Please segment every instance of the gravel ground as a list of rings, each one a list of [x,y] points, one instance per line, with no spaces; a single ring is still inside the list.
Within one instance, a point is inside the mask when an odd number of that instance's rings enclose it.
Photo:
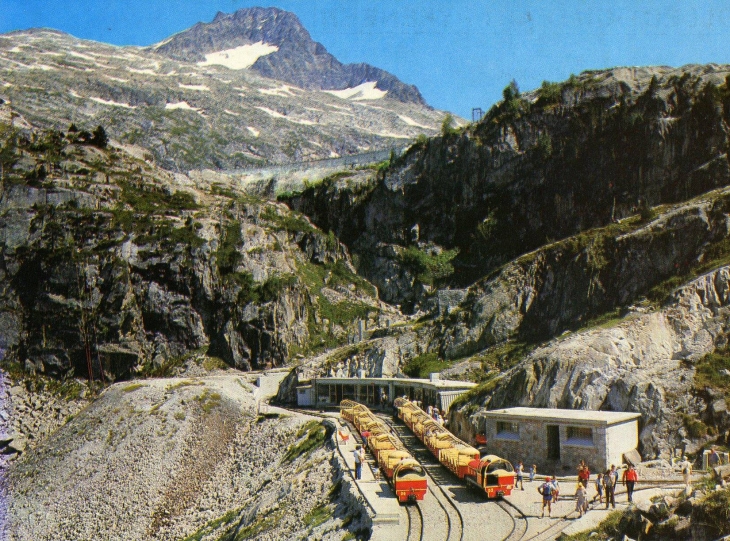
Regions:
[[[368,526],[368,520],[343,481],[343,472],[319,421],[296,415],[283,415],[272,410],[265,416],[258,416],[252,388],[243,376],[231,371],[215,376],[147,380],[110,386],[99,398],[9,466],[8,479],[11,496],[8,510],[12,540],[175,540],[192,536],[201,541],[230,537],[265,539],[341,539],[349,532],[354,536]],[[305,447],[289,461],[283,457],[294,446]],[[304,444],[311,438],[316,444],[310,452]]]

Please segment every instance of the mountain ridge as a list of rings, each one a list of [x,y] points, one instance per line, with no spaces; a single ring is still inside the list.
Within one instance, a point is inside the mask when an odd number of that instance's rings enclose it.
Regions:
[[[343,64],[327,51],[324,45],[314,40],[295,14],[276,8],[246,8],[229,15],[219,11],[211,23],[199,23],[154,45],[150,49],[174,59],[198,62],[204,61],[207,54],[261,42],[278,47],[276,51],[259,57],[250,68],[263,76],[287,82],[306,89],[327,90],[341,90],[354,87],[366,82],[376,82],[377,88],[388,93],[389,97],[408,103],[427,105],[420,92],[414,85],[405,84],[391,73],[366,63]]]

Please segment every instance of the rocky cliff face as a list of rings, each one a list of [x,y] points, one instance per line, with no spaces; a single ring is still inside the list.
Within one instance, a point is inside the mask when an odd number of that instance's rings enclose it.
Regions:
[[[678,68],[619,68],[607,71],[587,72],[564,83],[546,84],[542,89],[522,95],[506,92],[508,99],[493,108],[479,124],[420,143],[395,162],[366,197],[351,197],[350,223],[338,223],[340,205],[323,206],[310,200],[330,195],[325,191],[306,194],[294,205],[311,215],[316,223],[338,226],[334,229],[361,258],[362,271],[380,288],[385,300],[401,303],[418,303],[419,296],[414,287],[388,288],[392,281],[405,285],[400,253],[404,247],[459,249],[450,283],[468,285],[513,258],[542,245],[638,213],[642,208],[681,201],[728,183],[730,176],[727,157],[730,98],[725,78],[730,72],[726,66],[709,65]],[[419,288],[411,273],[410,284]]]
[[[9,362],[19,362],[30,370],[59,375],[93,373],[96,378],[114,378],[164,371],[193,350],[203,349],[233,366],[246,369],[283,365],[294,354],[346,342],[357,320],[380,311],[373,287],[354,275],[345,248],[333,237],[320,232],[304,218],[279,205],[244,196],[222,185],[195,187],[190,178],[167,173],[120,151],[73,143],[63,134],[51,132],[19,143],[13,167],[5,170],[5,181],[0,198],[0,229],[3,239],[0,343]],[[49,164],[40,148],[59,150],[56,161]]]
[[[696,389],[694,383],[694,364],[704,355],[726,345],[728,332],[727,318],[730,300],[730,269],[724,267],[694,280],[674,293],[671,300],[662,310],[651,313],[631,313],[620,323],[608,328],[599,328],[574,334],[548,342],[531,353],[517,366],[481,389],[484,395],[475,402],[490,409],[521,405],[559,408],[634,411],[642,414],[640,439],[644,456],[659,455],[667,459],[676,446],[686,445],[692,450],[687,431],[683,424],[682,414],[712,422],[723,432],[730,428],[730,420],[724,400],[715,395],[702,395],[702,389]]]
[[[257,8],[240,9],[232,14],[218,13],[211,23],[199,23],[190,29],[175,35],[156,46],[152,50],[175,59],[193,62],[204,61],[206,53],[230,50],[237,47],[260,43],[275,47],[276,50],[256,59],[250,69],[265,77],[287,82],[302,88],[322,90],[340,90],[357,87],[366,82],[376,82],[375,88],[387,92],[389,97],[404,102],[426,105],[416,86],[405,84],[388,72],[364,63],[354,64],[342,64],[320,43],[314,42],[295,14],[275,8]]]

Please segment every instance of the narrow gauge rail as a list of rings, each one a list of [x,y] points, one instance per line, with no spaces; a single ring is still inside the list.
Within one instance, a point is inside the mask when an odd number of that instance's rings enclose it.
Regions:
[[[422,516],[424,516],[424,530],[428,529],[432,536],[431,538],[436,538],[435,533],[445,526],[446,530],[442,538],[448,541],[463,541],[465,537],[465,521],[459,506],[441,485],[444,479],[434,477],[434,473],[438,472],[441,468],[440,464],[432,459],[426,450],[425,460],[433,461],[434,465],[429,468],[422,459],[421,463],[429,478],[429,491],[433,497],[429,506],[419,504],[422,508]],[[409,435],[400,432],[406,428],[393,424],[384,414],[378,414],[383,421],[406,446],[405,439]],[[413,448],[409,450],[415,457],[416,452]],[[438,520],[442,515],[445,520]],[[480,516],[480,525],[482,520]]]
[[[467,484],[485,493],[488,498],[500,498],[511,494],[516,482],[514,468],[510,462],[495,455],[480,456],[479,451],[457,438],[449,431],[435,421],[417,405],[404,398],[397,398],[394,403],[399,417],[422,443],[426,446],[439,462]]]
[[[398,439],[391,435],[388,426],[365,406],[350,400],[342,400],[340,414],[342,418],[353,424],[357,431],[361,433],[369,432],[368,446],[375,457],[379,467],[388,481],[392,484],[397,497],[400,502],[413,502],[423,500],[428,490],[428,483],[425,471],[406,449]]]
[[[412,505],[406,507],[409,524],[408,525],[408,533],[406,541],[419,541],[423,539],[424,535],[424,523],[422,511],[420,505]]]

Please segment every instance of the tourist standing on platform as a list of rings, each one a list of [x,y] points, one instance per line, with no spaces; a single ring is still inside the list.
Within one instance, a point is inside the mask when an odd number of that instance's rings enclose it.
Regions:
[[[524,490],[523,481],[524,470],[524,466],[522,461],[519,461],[516,468],[515,467],[516,477],[516,482],[515,489],[517,485],[519,485],[521,490]]]
[[[552,476],[551,482],[553,489],[553,502],[556,503],[558,502],[560,491],[560,486],[556,476]]]
[[[606,499],[606,509],[608,509],[610,504],[615,510],[615,492],[614,477],[610,469],[604,473],[603,478],[603,483]]]
[[[582,465],[579,469],[578,474],[578,478],[582,485],[587,489],[590,476],[590,471],[587,465]]]
[[[551,505],[553,498],[553,486],[548,477],[542,485],[537,488],[538,492],[542,495],[542,511],[541,518],[544,517],[545,508],[547,505],[548,511],[548,516],[551,516]]]
[[[362,459],[361,446],[358,444],[353,452],[353,454],[355,465],[355,477],[358,481],[361,479],[362,465]]]
[[[537,472],[537,467],[534,463],[530,468],[529,477],[530,482],[533,482],[536,474]]]
[[[597,497],[599,501],[599,505],[603,503],[603,474],[600,472],[598,472],[595,481],[597,493],[596,497],[593,498],[594,503]]]

